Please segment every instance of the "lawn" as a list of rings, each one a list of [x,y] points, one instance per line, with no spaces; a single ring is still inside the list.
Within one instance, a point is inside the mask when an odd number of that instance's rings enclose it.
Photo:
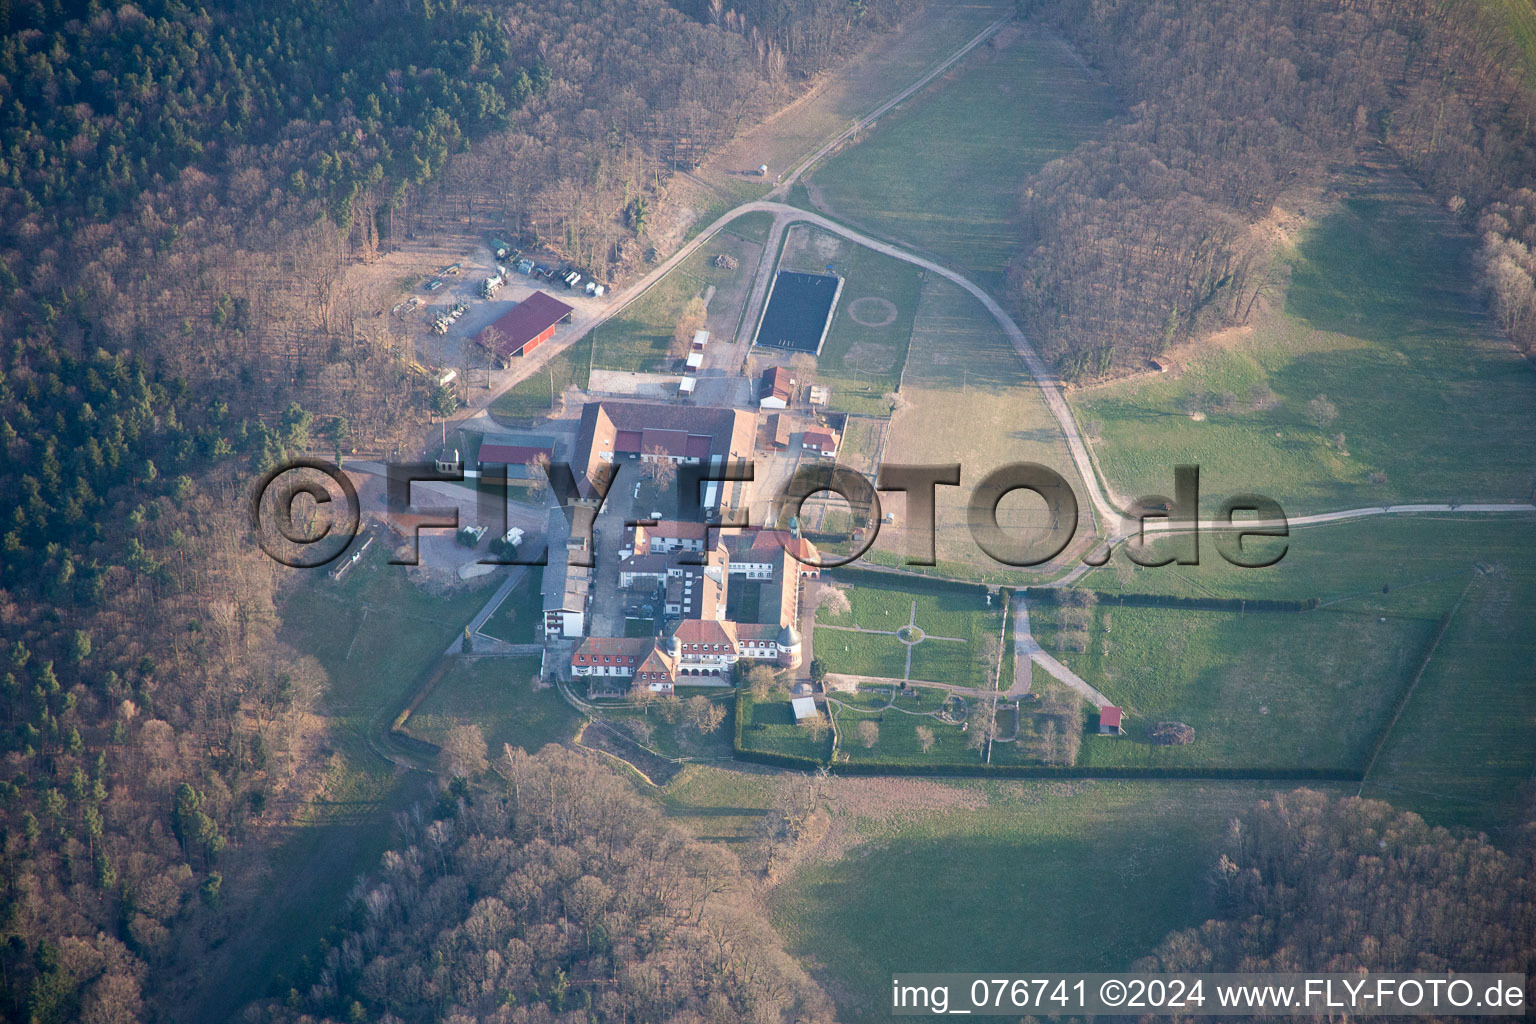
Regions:
[[[794,722],[788,699],[773,699],[758,703],[744,696],[737,706],[745,709],[746,716],[742,730],[742,744],[745,749],[792,755],[824,761],[829,754],[831,743],[830,731],[824,731],[821,738],[817,739],[809,728]]]
[[[688,687],[679,685],[676,689],[677,703],[672,705],[669,713],[667,701],[658,701],[643,709],[628,704],[605,706],[602,717],[626,735],[668,758],[697,758],[726,760],[732,757],[734,690],[715,687]],[[700,695],[722,706],[727,712],[725,719],[713,732],[704,733],[688,722],[682,703]],[[645,723],[637,730],[632,724],[637,721]]]
[[[729,222],[723,229],[760,246],[767,242],[774,219],[774,214],[766,211],[754,211],[742,215]]]
[[[540,642],[539,625],[542,617],[542,600],[538,590],[537,575],[533,572],[527,572],[520,583],[511,591],[480,629],[482,633],[511,644],[526,644]]]
[[[1062,632],[1054,627],[1063,610],[1042,602],[1031,605],[1031,627],[1040,644],[1124,709],[1127,719],[1124,737],[1087,736],[1078,760],[1079,765],[1184,766],[1273,769],[1363,769],[1374,741],[1386,724],[1395,698],[1403,691],[1436,626],[1433,618],[1408,615],[1383,616],[1331,609],[1304,612],[1237,612],[1117,605],[1106,600],[1094,610],[1083,654],[1063,649]],[[1195,742],[1184,746],[1157,746],[1148,739],[1148,728],[1163,721],[1179,721],[1194,727]]]
[[[664,812],[699,838],[737,844],[749,841],[760,818],[772,804],[780,777],[774,774],[742,771],[699,764],[687,765],[664,789],[661,795]]]
[[[1053,159],[1098,136],[1117,108],[1109,89],[1088,73],[1068,47],[1031,29],[1009,26],[971,53],[957,68],[880,120],[862,140],[815,169],[809,184],[813,204],[978,274],[987,286],[1000,284],[1002,271],[1018,245],[1018,189],[1025,178]]]
[[[507,744],[533,752],[548,744],[565,742],[572,737],[581,718],[552,686],[535,690],[530,681],[539,674],[540,658],[528,657],[459,659],[406,724],[407,732],[427,741],[440,744],[454,726],[468,724],[480,725],[493,757]]]
[[[569,387],[584,389],[588,386],[588,374],[592,348],[592,336],[590,332],[551,360],[543,367],[496,398],[490,407],[491,414],[497,419],[516,425],[547,417],[554,411],[560,395]]]
[[[728,229],[717,233],[636,299],[594,331],[593,368],[631,372],[669,372],[681,363],[672,355],[674,331],[689,301],[713,286],[716,290],[708,305],[707,327],[714,334],[733,339],[762,249],[761,243],[749,240],[746,233],[756,231],[750,214],[731,223],[747,222],[742,235]],[[735,270],[718,267],[713,261],[723,254],[739,262]]]
[[[801,223],[788,230],[778,269],[818,273],[832,272],[845,280],[822,352],[817,358],[816,381],[832,388],[830,410],[884,416],[890,413],[890,403],[883,396],[899,388],[908,353],[924,272],[911,264],[875,252]]]
[[[938,711],[947,695],[942,690],[918,687],[918,697],[897,696],[893,706],[884,687],[862,687],[858,694],[836,693],[834,699],[851,706],[836,708],[836,716],[842,737],[838,756],[851,762],[870,761],[923,765],[956,762],[968,764],[980,764],[980,754],[964,746],[966,737],[959,724],[946,722],[923,713]],[[859,722],[874,721],[878,728],[878,739],[873,747],[867,747],[858,732]],[[923,726],[933,733],[933,746],[925,753],[916,730]]]
[[[1103,472],[1120,496],[1168,492],[1175,463],[1196,463],[1212,508],[1227,494],[1256,491],[1275,497],[1292,515],[1392,502],[1530,501],[1536,460],[1536,374],[1495,331],[1475,298],[1469,260],[1473,239],[1418,192],[1375,179],[1356,181],[1351,198],[1315,225],[1290,255],[1291,277],[1284,310],[1263,316],[1250,333],[1206,346],[1189,359],[1182,375],[1157,375],[1078,392],[1070,398],[1079,421],[1093,438]],[[1337,416],[1314,420],[1311,403],[1325,395]]]
[[[976,484],[991,470],[1020,460],[1044,464],[1062,474],[1080,494],[1080,535],[1087,534],[1088,508],[1059,427],[999,326],[975,298],[946,280],[932,276],[924,282],[899,407],[892,419],[883,459],[898,464],[961,464],[961,486],[935,488],[938,572],[1011,583],[1018,582],[1023,572],[997,564],[976,547],[968,526],[966,505]],[[902,564],[914,539],[906,533],[905,499],[895,493],[882,496],[898,517],[897,525],[884,527],[869,558],[889,564]],[[1009,497],[999,509],[999,521],[1010,530],[1044,532],[1043,511]]]
[[[836,859],[815,860],[780,886],[773,904],[776,922],[796,955],[808,963],[838,1004],[840,1021],[886,1021],[892,975],[915,971],[1121,971],[1152,950],[1169,931],[1198,924],[1215,913],[1208,881],[1215,845],[1227,821],[1274,788],[1244,785],[1093,783],[948,783],[840,779],[832,787],[833,814],[860,844]]]
[[[996,599],[990,608],[978,588],[946,587],[913,580],[867,574],[828,577],[858,581],[845,591],[851,607],[848,613],[836,613],[824,605],[818,610],[814,650],[830,672],[905,679],[907,646],[898,637],[826,627],[855,626],[868,630],[897,631],[913,622],[927,637],[912,647],[911,679],[982,688],[993,685],[995,665],[981,658],[988,640],[998,636],[1002,627],[1001,605]]]

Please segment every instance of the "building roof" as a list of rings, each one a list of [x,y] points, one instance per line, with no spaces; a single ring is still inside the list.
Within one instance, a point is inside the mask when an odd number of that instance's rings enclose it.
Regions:
[[[590,584],[590,571],[583,567],[571,566],[565,553],[571,535],[569,526],[561,509],[553,507],[550,511],[547,539],[549,546],[548,563],[543,567],[541,590],[544,610],[584,611],[586,598]]]
[[[511,310],[479,332],[476,337],[478,343],[503,357],[518,354],[526,344],[573,313],[572,307],[540,291],[535,291]]]
[[[777,560],[784,551],[800,562],[814,566],[820,563],[819,549],[810,541],[802,537],[796,537],[788,531],[772,529],[756,528],[732,532],[723,532],[721,538],[734,562],[773,563],[778,570]]]
[[[660,553],[637,553],[619,561],[619,574],[628,573],[663,576],[675,560],[672,555]]]
[[[788,416],[780,413],[772,413],[769,417],[768,427],[769,435],[774,444],[787,445],[789,440],[790,430],[790,421]]]
[[[652,648],[636,670],[636,681],[645,682],[660,678],[671,680],[675,678],[676,668],[676,658],[671,653],[649,641]]]
[[[524,466],[538,456],[553,458],[553,443],[542,445],[519,445],[492,443],[483,443],[480,448],[478,457],[481,464],[503,464],[511,467]]]
[[[772,398],[777,398],[786,402],[791,398],[793,386],[793,379],[788,370],[780,366],[774,366],[765,371],[762,375],[760,383],[758,396],[760,401]]]
[[[704,541],[708,539],[709,525],[703,522],[674,520],[658,520],[652,526],[636,528],[644,531],[648,548],[651,543],[671,539]]]
[[[663,448],[668,456],[703,459],[750,458],[756,434],[756,414],[740,410],[635,402],[597,402],[584,406],[577,435],[574,459],[590,480],[602,463],[617,455],[639,455],[653,444]]]
[[[795,721],[798,722],[816,717],[819,713],[813,697],[795,697],[790,701]]]
[[[630,638],[600,637],[587,637],[573,652],[571,664],[575,667],[603,663],[604,656],[613,660],[608,664],[628,664],[633,665],[643,659],[655,646],[654,640],[648,637]]]
[[[1100,726],[1105,727],[1119,728],[1122,723],[1122,709],[1112,705],[1106,705],[1100,708],[1099,714]]]
[[[736,640],[734,623],[712,619],[685,619],[675,627],[672,635],[680,644],[725,644],[734,649]]]
[[[802,439],[802,445],[809,447],[816,447],[824,450],[837,448],[837,440],[834,434],[824,431],[813,430],[804,432]]]

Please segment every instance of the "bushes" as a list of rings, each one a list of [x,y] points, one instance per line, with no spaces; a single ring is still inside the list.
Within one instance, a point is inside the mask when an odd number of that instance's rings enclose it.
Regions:
[[[1150,727],[1149,736],[1152,742],[1157,745],[1186,745],[1193,742],[1195,734],[1193,727],[1181,722],[1160,722]]]

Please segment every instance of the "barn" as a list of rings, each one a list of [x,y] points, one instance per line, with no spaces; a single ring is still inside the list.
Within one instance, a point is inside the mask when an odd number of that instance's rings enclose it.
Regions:
[[[476,339],[481,346],[503,360],[526,355],[539,345],[553,337],[556,326],[569,320],[573,312],[572,307],[540,291],[535,291],[496,321],[481,330]]]
[[[530,472],[529,466],[540,460],[554,461],[554,439],[546,437],[533,437],[510,443],[486,441],[479,449],[479,470],[485,476],[489,467],[497,467],[491,479],[504,477],[499,467],[505,467],[505,480],[521,480],[531,478],[534,474]]]

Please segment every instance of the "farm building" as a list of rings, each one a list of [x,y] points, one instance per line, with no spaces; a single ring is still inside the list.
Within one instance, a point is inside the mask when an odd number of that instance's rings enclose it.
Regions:
[[[802,449],[827,457],[835,456],[838,449],[838,440],[837,435],[829,431],[809,430],[802,435]]]
[[[686,366],[690,369],[698,369],[703,366],[704,355],[702,351],[696,350],[689,353],[686,359]]]
[[[777,413],[769,415],[767,422],[767,446],[776,450],[787,450],[790,439],[790,424],[788,415]]]
[[[809,401],[812,406],[828,406],[830,399],[830,389],[824,385],[812,385],[809,390]]]
[[[684,376],[679,383],[679,394],[682,396],[689,396],[695,393],[697,386],[697,378],[693,376]]]
[[[569,556],[573,553],[570,527],[560,509],[553,508],[549,520],[548,540],[550,556],[542,571],[541,595],[543,600],[544,632],[546,639],[574,638],[583,636],[586,631],[586,617],[590,601],[591,574],[589,569],[571,565]],[[562,550],[566,552],[565,558],[556,553]]]
[[[568,321],[573,311],[572,307],[542,292],[535,291],[496,321],[481,330],[475,340],[502,360],[522,356],[552,338],[557,324]]]
[[[1120,735],[1122,731],[1122,709],[1112,705],[1105,705],[1099,709],[1099,735]]]
[[[481,474],[485,476],[488,466],[506,467],[505,478],[511,480],[529,479],[533,475],[529,470],[530,465],[540,460],[554,460],[554,440],[546,437],[526,438],[522,443],[483,442],[479,450],[479,467]]]
[[[602,465],[625,459],[646,462],[661,458],[680,464],[723,466],[728,459],[746,459],[752,454],[757,428],[756,415],[746,411],[634,402],[598,402],[583,407],[573,460],[582,473],[577,479],[596,480]],[[736,507],[743,492],[740,482],[725,485],[705,483],[706,507]]]
[[[700,329],[695,332],[692,339],[692,349],[695,351],[702,351],[708,344],[710,337],[709,331]]]
[[[785,409],[792,398],[796,382],[787,369],[778,366],[767,369],[761,376],[758,393],[759,407],[766,409]]]

